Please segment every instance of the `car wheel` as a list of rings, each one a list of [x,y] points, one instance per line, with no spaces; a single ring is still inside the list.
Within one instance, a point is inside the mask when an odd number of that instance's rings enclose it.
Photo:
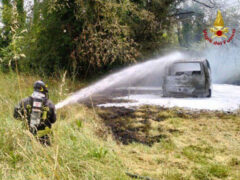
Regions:
[[[210,89],[209,88],[209,92],[207,96],[208,97],[210,98],[212,95],[212,90]]]
[[[165,88],[163,86],[162,91],[162,95],[163,93],[162,97],[167,97],[167,94]]]

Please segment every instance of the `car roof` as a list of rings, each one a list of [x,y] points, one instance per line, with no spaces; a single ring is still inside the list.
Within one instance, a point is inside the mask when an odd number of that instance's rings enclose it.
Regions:
[[[197,58],[195,59],[183,59],[174,61],[173,64],[176,63],[182,63],[195,62],[205,62],[208,60],[204,58]]]

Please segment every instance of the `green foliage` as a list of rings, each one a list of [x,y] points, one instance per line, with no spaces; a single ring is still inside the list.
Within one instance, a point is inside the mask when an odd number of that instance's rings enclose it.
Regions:
[[[23,27],[25,23],[26,15],[24,9],[24,0],[15,0],[17,12],[18,12],[18,18],[17,20],[21,28],[22,27]]]
[[[203,35],[203,30],[208,27],[207,26],[206,20],[204,20],[204,9],[203,9],[196,5],[188,6],[186,2],[184,9],[194,13],[182,17],[178,22],[178,40],[180,45],[184,47],[190,47],[195,43],[199,43],[204,40]]]
[[[227,166],[219,164],[212,164],[209,168],[209,173],[216,177],[221,178],[226,178],[229,174],[229,170]]]
[[[100,147],[101,148],[95,148],[90,151],[88,155],[91,157],[94,157],[98,159],[102,159],[103,158],[107,155],[108,151],[104,148]]]
[[[11,33],[12,17],[12,6],[10,2],[10,0],[3,0],[2,3],[3,6],[1,15],[2,19],[2,24],[3,22],[4,26],[0,31],[1,36],[0,37],[0,49],[2,48],[6,48],[11,40],[11,36],[10,31]],[[3,61],[3,59],[4,53],[0,51],[1,64]]]
[[[8,63],[12,61],[15,54],[25,54],[26,58],[22,57],[18,58],[18,64],[22,71],[32,71],[40,73],[59,75],[59,71],[68,71],[71,76],[79,76],[83,77],[106,72],[115,67],[133,63],[146,55],[155,51],[162,47],[164,43],[168,42],[171,35],[170,30],[171,21],[168,17],[168,13],[176,4],[174,0],[170,0],[158,1],[154,0],[150,1],[137,0],[111,0],[107,1],[103,0],[93,0],[89,1],[81,0],[64,1],[60,0],[52,1],[53,0],[34,1],[32,16],[28,17],[28,21],[26,21],[26,13],[23,8],[23,0],[17,0],[13,1],[5,0],[4,3],[3,22],[5,26],[2,31],[4,31],[4,37],[0,39],[0,48],[2,48],[0,55],[2,61],[2,66],[6,67]],[[18,23],[18,28],[13,30],[12,28],[14,21]],[[16,14],[13,13],[13,5],[16,6]],[[20,34],[24,29],[28,29],[27,33]],[[21,41],[17,40],[21,35]],[[15,34],[15,39],[12,39]]]
[[[203,169],[197,169],[193,171],[193,174],[196,179],[201,180],[210,180],[211,178],[210,174],[206,169],[202,168]]]
[[[3,21],[5,24],[4,28],[2,30],[2,47],[0,47],[0,51],[1,69],[4,70],[8,69],[8,68],[12,69],[20,59],[25,58],[25,55],[23,54],[22,47],[22,40],[24,36],[23,35],[26,31],[27,30],[23,30],[24,22],[25,17],[24,19],[23,0],[19,0],[10,5],[10,1],[5,1],[4,7],[3,10]]]
[[[229,176],[229,168],[227,166],[220,164],[214,163],[216,164],[209,164],[199,169],[197,169],[193,171],[193,175],[198,179],[204,180],[208,180],[212,179],[212,176],[222,179],[223,179]]]
[[[172,151],[176,149],[177,148],[173,141],[169,139],[165,140],[162,140],[160,143],[160,147],[165,150],[168,151]]]
[[[189,159],[197,163],[203,164],[207,164],[208,162],[211,158],[212,148],[210,147],[202,147],[190,145],[190,146],[184,148],[182,154],[183,152],[183,155],[187,157]],[[208,154],[208,156],[205,155]]]
[[[6,37],[6,39],[9,38],[8,36],[10,32],[11,28],[10,30],[10,27],[12,23],[12,3],[11,5],[10,0],[3,0],[2,2],[3,6],[2,13],[2,23],[5,25],[2,31]]]

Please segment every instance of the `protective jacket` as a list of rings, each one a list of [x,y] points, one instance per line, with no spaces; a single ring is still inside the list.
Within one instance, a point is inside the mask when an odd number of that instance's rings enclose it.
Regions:
[[[40,130],[45,130],[46,127],[51,128],[51,125],[56,121],[56,117],[55,106],[49,99],[45,98],[43,102],[43,104],[40,110],[41,110],[41,116],[40,123],[39,123],[36,128],[38,132]],[[23,120],[26,119],[29,127],[30,127],[31,116],[33,104],[33,97],[31,96],[29,97],[24,99],[20,101],[20,102],[14,109],[14,117],[17,119]],[[33,134],[37,132],[32,132]]]

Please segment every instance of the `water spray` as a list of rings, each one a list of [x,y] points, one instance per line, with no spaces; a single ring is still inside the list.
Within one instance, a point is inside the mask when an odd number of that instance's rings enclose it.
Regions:
[[[67,105],[73,104],[81,101],[90,97],[95,94],[106,90],[110,88],[111,88],[125,84],[131,84],[145,78],[146,77],[150,76],[151,78],[151,74],[154,74],[155,78],[162,78],[164,71],[165,67],[170,63],[177,60],[181,59],[185,57],[183,53],[178,52],[174,52],[162,57],[154,59],[138,64],[132,66],[124,69],[118,72],[111,74],[103,79],[90,86],[80,90],[56,105],[56,109],[59,109]]]

